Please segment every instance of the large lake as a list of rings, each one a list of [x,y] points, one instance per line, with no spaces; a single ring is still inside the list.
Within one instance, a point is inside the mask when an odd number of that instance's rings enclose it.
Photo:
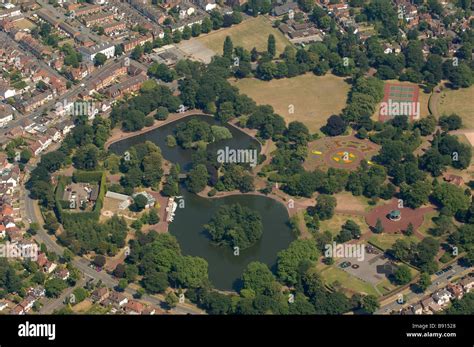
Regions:
[[[217,288],[225,290],[239,290],[241,275],[247,264],[253,261],[259,261],[265,263],[274,270],[278,251],[288,248],[289,243],[295,239],[288,224],[288,214],[285,206],[275,200],[263,196],[249,195],[237,195],[212,199],[200,197],[181,188],[181,193],[184,200],[184,208],[177,208],[175,219],[169,226],[170,233],[176,236],[185,255],[199,256],[207,260],[209,264],[209,277],[211,281]],[[213,245],[201,227],[208,222],[220,205],[238,203],[257,211],[261,215],[264,228],[263,235],[257,244],[247,249],[242,250],[237,257],[230,247],[224,247]],[[209,116],[196,115],[182,119],[146,133],[122,140],[111,145],[110,150],[120,155],[133,145],[147,141],[155,142],[161,149],[164,157],[171,162],[179,163],[185,171],[189,170],[193,149],[184,150],[179,147],[169,148],[165,142],[166,136],[173,133],[173,129],[180,123],[188,121],[193,117],[198,117],[212,124],[217,124],[213,118]],[[257,141],[230,125],[226,125],[233,135],[232,139],[209,145],[207,150],[214,151],[225,146],[236,149],[246,148],[252,144],[259,146]]]

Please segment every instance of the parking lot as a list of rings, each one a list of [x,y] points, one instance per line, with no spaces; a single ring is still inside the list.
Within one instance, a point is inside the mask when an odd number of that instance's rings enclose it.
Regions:
[[[375,285],[386,278],[393,271],[393,267],[388,259],[384,256],[382,252],[367,244],[364,259],[361,261],[355,258],[342,258],[337,262],[337,266],[353,276],[371,284]]]

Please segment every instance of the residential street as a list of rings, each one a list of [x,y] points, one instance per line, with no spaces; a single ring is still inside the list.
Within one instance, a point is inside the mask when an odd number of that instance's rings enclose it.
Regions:
[[[425,297],[431,294],[439,289],[444,288],[449,282],[448,276],[451,280],[452,277],[460,277],[474,270],[474,267],[466,268],[461,266],[457,264],[454,264],[452,269],[438,276],[432,281],[432,285],[423,293],[416,294],[410,290],[406,295],[404,292],[404,297],[405,303],[400,305],[397,301],[399,293],[393,297],[393,301],[389,304],[380,307],[374,314],[386,314],[393,310],[394,311],[399,311],[403,307],[416,303],[420,301]]]

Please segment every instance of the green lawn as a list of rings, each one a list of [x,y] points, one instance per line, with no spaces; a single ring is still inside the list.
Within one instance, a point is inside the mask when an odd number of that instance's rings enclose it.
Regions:
[[[380,248],[384,250],[385,250],[389,249],[398,239],[406,238],[416,242],[420,241],[415,237],[413,236],[408,237],[402,234],[389,234],[384,233],[380,234],[375,234],[369,238],[369,241]]]
[[[347,289],[351,291],[362,293],[371,294],[378,297],[380,296],[372,285],[357,278],[351,275],[345,271],[334,266],[331,266],[321,271],[321,275],[324,280],[327,284],[331,284],[338,280],[342,287]]]
[[[223,50],[223,44],[226,36],[230,36],[235,47],[240,46],[248,50],[252,50],[255,47],[258,51],[262,52],[267,50],[267,42],[269,34],[273,34],[275,38],[277,54],[282,53],[287,45],[291,45],[291,42],[277,29],[272,27],[270,21],[262,16],[255,18],[251,18],[229,28],[225,28],[197,38],[198,40],[210,49],[219,54],[222,54]]]
[[[240,92],[247,95],[261,105],[266,104],[270,105],[274,108],[275,112],[283,117],[287,123],[294,121],[299,121],[304,123],[312,133],[319,132],[321,126],[325,125],[327,120],[331,115],[340,113],[345,107],[350,85],[345,82],[343,78],[328,74],[324,76],[317,76],[312,73],[306,74],[291,78],[275,79],[270,81],[263,81],[253,78],[247,78],[236,81],[230,81],[233,85],[239,88]]]

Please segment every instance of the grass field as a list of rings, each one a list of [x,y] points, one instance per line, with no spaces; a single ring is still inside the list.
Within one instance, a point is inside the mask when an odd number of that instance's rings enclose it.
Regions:
[[[381,233],[383,234],[374,235],[369,238],[370,242],[384,250],[386,250],[390,248],[398,239],[408,239],[416,242],[420,242],[419,241],[416,237],[412,236],[408,237],[402,234],[391,234]]]
[[[441,115],[446,114],[456,113],[463,118],[464,128],[469,129],[474,129],[474,108],[472,103],[474,98],[474,85],[469,88],[463,88],[456,90],[444,90],[441,94],[438,105],[438,110]]]
[[[234,47],[241,46],[249,50],[255,47],[260,52],[267,50],[267,40],[269,34],[274,34],[276,41],[276,46],[277,54],[282,53],[284,49],[287,45],[291,45],[290,41],[278,30],[272,27],[271,23],[262,16],[249,19],[237,25],[208,34],[196,39],[207,47],[217,53],[222,55],[223,49],[223,44],[226,36],[230,36],[233,42]]]
[[[320,127],[324,125],[329,116],[340,113],[342,109],[346,106],[347,96],[350,87],[342,78],[329,74],[322,76],[315,76],[312,72],[298,77],[273,80],[268,82],[250,78],[239,80],[233,83],[242,93],[246,94],[253,99],[259,104],[270,104],[275,110],[275,112],[284,117],[287,123],[296,120],[303,122],[309,129],[313,133],[319,131]]]
[[[24,18],[17,21],[15,21],[14,26],[19,29],[22,30],[26,29],[31,30],[35,28],[36,26],[34,23],[27,19]]]
[[[379,295],[375,289],[371,284],[363,281],[351,275],[345,271],[336,267],[332,266],[328,267],[320,272],[322,279],[328,284],[332,284],[337,281],[342,287],[347,289],[351,291],[362,293],[371,294],[377,297],[381,296]]]
[[[424,221],[422,225],[418,228],[418,231],[426,236],[433,236],[428,233],[428,231],[429,229],[434,227],[436,225],[435,224],[432,220],[432,218],[436,216],[438,213],[435,211],[434,211],[424,215]]]
[[[322,221],[320,223],[320,229],[322,233],[327,230],[330,231],[333,236],[339,235],[342,226],[346,221],[350,219],[354,221],[355,223],[359,225],[362,234],[363,234],[369,231],[369,228],[362,216],[353,215],[336,213],[330,220]]]

